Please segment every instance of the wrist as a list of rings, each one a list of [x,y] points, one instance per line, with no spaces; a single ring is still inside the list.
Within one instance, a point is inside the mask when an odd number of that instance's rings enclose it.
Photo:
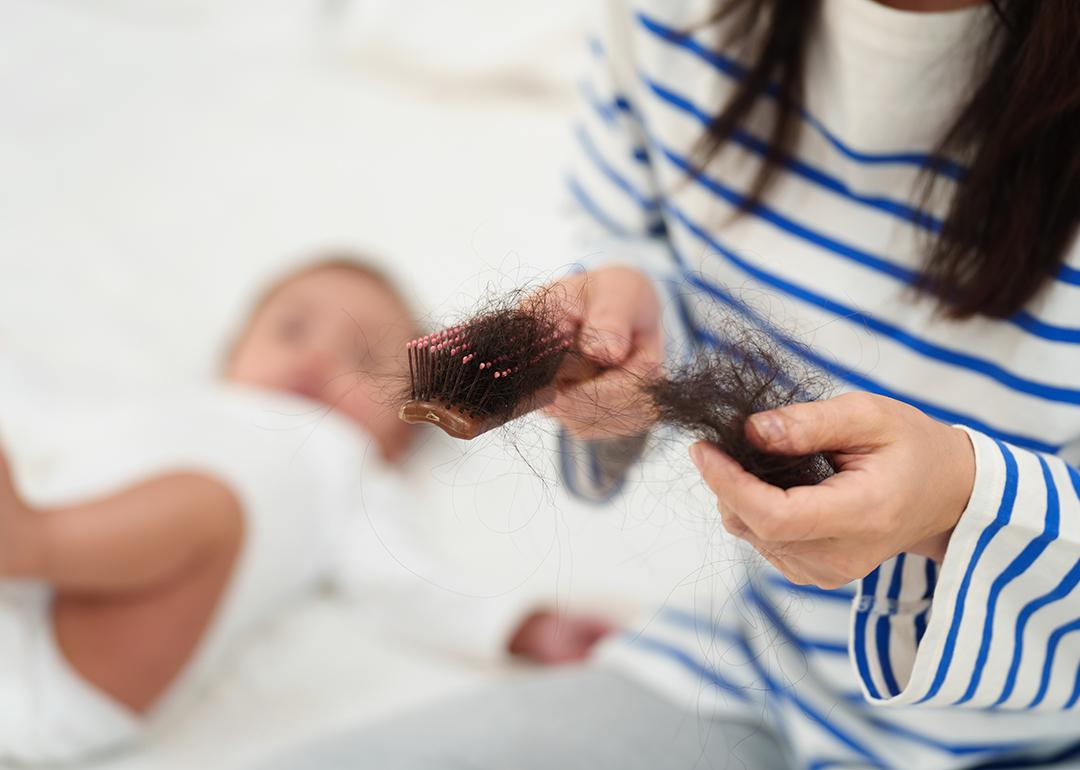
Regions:
[[[910,548],[910,552],[927,557],[939,563],[943,561],[952,534],[963,513],[967,508],[973,491],[975,478],[975,450],[970,438],[966,431],[958,427],[946,427],[948,442],[947,459],[945,465],[948,471],[947,482],[942,486],[943,498],[940,515],[931,535]]]

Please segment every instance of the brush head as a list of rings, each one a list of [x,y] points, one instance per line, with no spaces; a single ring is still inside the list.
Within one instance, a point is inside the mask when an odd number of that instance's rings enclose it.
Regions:
[[[566,379],[566,364],[576,341],[577,329],[537,302],[491,311],[469,321],[406,343],[411,377],[408,399],[400,409],[399,418],[410,423],[429,422],[455,437],[469,439],[550,403],[555,398],[557,382]]]

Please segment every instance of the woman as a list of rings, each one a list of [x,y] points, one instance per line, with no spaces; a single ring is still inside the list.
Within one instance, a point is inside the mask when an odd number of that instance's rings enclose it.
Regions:
[[[598,71],[582,88],[591,106],[579,130],[581,158],[570,179],[571,192],[610,236],[604,250],[612,264],[565,280],[595,354],[621,367],[561,396],[549,410],[589,449],[610,409],[626,412],[627,377],[653,369],[688,346],[721,346],[724,333],[707,322],[716,306],[768,331],[781,347],[796,351],[795,335],[811,345],[810,362],[826,370],[846,393],[825,401],[758,414],[747,427],[751,441],[780,453],[830,452],[840,473],[816,487],[779,490],[755,480],[713,447],[694,445],[691,458],[716,499],[724,528],[757,549],[776,569],[750,574],[738,594],[706,610],[665,609],[639,636],[605,648],[607,668],[518,684],[327,747],[324,756],[379,757],[381,767],[441,766],[516,767],[714,767],[1065,767],[1080,762],[1076,706],[1080,693],[1080,370],[1080,155],[1080,6],[1072,2],[937,0],[715,0],[612,5],[601,37],[591,43]],[[584,472],[604,463],[580,463],[570,483],[586,495],[605,496],[613,482]]]

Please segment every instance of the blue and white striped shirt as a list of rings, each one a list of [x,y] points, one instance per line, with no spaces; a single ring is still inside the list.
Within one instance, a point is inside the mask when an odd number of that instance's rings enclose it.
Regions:
[[[762,714],[786,736],[802,767],[1080,767],[1080,380],[1080,250],[1074,242],[1063,268],[1025,309],[1008,319],[945,320],[910,287],[964,169],[947,162],[928,218],[916,215],[916,183],[976,67],[980,25],[994,23],[986,8],[927,14],[901,12],[869,0],[826,0],[809,48],[800,142],[761,204],[734,218],[764,153],[768,112],[776,106],[767,96],[700,178],[686,179],[695,144],[742,74],[738,53],[722,47],[708,0],[609,2],[601,32],[589,41],[594,69],[580,87],[586,105],[577,131],[579,152],[567,181],[570,192],[606,239],[606,257],[639,264],[658,278],[682,311],[664,319],[669,338],[700,346],[722,344],[723,332],[708,323],[717,306],[765,328],[777,341],[829,373],[841,389],[865,390],[896,398],[969,431],[977,454],[975,488],[940,566],[914,554],[900,554],[848,589],[830,591],[794,586],[763,565],[707,613],[667,607],[641,633],[603,653],[664,691],[711,713]],[[568,482],[584,494],[604,494],[588,463],[563,463]]]

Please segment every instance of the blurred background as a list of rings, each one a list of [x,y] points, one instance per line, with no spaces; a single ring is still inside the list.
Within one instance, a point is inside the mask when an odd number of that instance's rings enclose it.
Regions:
[[[0,0],[0,351],[49,369],[75,388],[116,392],[203,381],[218,373],[226,337],[265,282],[316,249],[358,249],[389,269],[427,319],[467,308],[482,289],[543,280],[583,257],[563,179],[592,4],[568,0],[172,0]],[[504,445],[494,441],[467,448],[431,472],[452,502],[437,518],[442,545],[480,563],[483,581],[447,574],[425,577],[458,593],[505,596],[523,590],[565,610],[600,605],[625,614],[665,597],[703,567],[702,519],[680,516],[672,473],[604,510],[573,503],[552,490],[552,463],[529,468]],[[134,750],[88,763],[87,769],[237,767],[311,735],[388,713],[499,672],[381,639],[367,617],[330,595],[307,599],[255,635],[207,694],[160,725]]]
[[[6,343],[101,377],[158,381],[204,375],[217,367],[220,339],[264,278],[313,249],[342,245],[369,252],[406,279],[419,307],[437,312],[494,276],[513,282],[521,265],[534,276],[578,258],[568,238],[561,168],[568,144],[575,81],[584,52],[582,27],[588,4],[559,0],[547,3],[415,0],[3,0],[0,28],[0,241],[5,270],[0,297],[0,333]]]

